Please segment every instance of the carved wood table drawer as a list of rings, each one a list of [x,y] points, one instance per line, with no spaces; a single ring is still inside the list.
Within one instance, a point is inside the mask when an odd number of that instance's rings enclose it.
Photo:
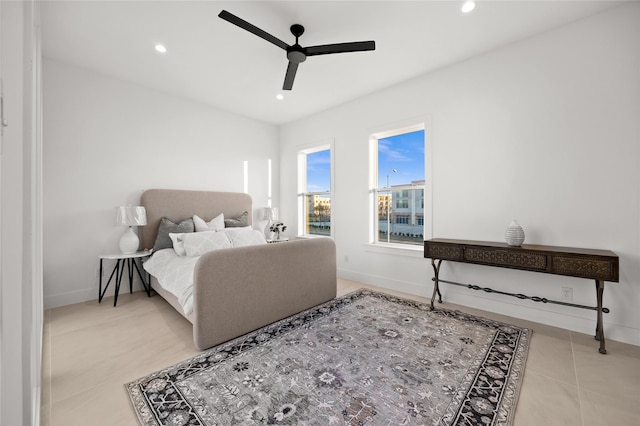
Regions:
[[[553,256],[553,262],[552,271],[557,274],[588,278],[598,279],[608,281],[617,281],[618,277],[614,273],[612,262],[608,260],[588,259],[578,258],[563,256]]]
[[[463,248],[458,246],[445,245],[435,244],[431,244],[425,247],[428,255],[424,257],[432,257],[441,259],[452,260],[463,260],[462,252],[463,254]]]
[[[521,252],[515,252],[506,250],[492,249],[486,249],[475,247],[466,247],[464,251],[464,256],[465,260],[475,263],[479,263],[496,266],[512,267],[516,267],[520,269],[546,270],[547,266],[547,258],[545,255],[523,251]]]

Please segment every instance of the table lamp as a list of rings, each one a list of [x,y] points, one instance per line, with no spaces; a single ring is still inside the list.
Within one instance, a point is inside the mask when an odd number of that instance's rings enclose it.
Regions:
[[[265,235],[269,235],[270,231],[270,227],[273,222],[273,221],[278,220],[278,209],[276,208],[271,207],[267,207],[265,208],[264,209],[264,214],[263,219],[267,220],[268,221],[264,231]]]
[[[123,254],[131,254],[137,252],[139,245],[139,238],[133,230],[132,226],[143,226],[147,224],[146,211],[144,207],[140,206],[133,206],[129,205],[116,207],[116,224],[122,226],[127,226],[127,229],[120,239],[119,246]]]

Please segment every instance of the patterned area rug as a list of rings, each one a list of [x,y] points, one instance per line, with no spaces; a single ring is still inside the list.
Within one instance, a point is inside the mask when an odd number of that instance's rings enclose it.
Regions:
[[[259,425],[266,424],[301,425],[511,425],[523,376],[530,337],[529,330],[454,311],[439,309],[432,310],[425,304],[367,290],[359,290],[204,352],[193,358],[125,385],[140,422],[144,425]]]

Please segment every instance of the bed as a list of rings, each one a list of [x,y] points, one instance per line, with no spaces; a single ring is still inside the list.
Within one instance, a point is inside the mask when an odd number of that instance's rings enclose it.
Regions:
[[[187,313],[176,296],[164,288],[155,276],[150,277],[151,287],[182,315],[193,324],[193,337],[195,346],[202,351],[291,315],[335,298],[337,281],[336,270],[336,249],[332,238],[322,238],[298,239],[275,244],[265,244],[221,249],[204,253],[197,259],[193,272],[192,311]],[[252,224],[252,198],[243,193],[158,189],[151,189],[143,192],[140,204],[146,208],[147,225],[140,228],[141,245],[143,249],[153,248],[162,217],[177,223],[196,214],[207,222],[222,213],[225,218],[235,218],[249,211],[248,220]]]

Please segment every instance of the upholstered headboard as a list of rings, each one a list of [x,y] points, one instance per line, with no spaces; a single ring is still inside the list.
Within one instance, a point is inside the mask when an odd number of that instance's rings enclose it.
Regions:
[[[177,223],[196,214],[208,222],[222,212],[225,218],[234,218],[246,211],[249,212],[249,223],[252,224],[252,199],[248,194],[242,193],[160,189],[150,189],[144,191],[141,197],[141,205],[145,207],[147,218],[147,225],[140,227],[141,247],[144,249],[153,248],[161,219],[165,217]]]

